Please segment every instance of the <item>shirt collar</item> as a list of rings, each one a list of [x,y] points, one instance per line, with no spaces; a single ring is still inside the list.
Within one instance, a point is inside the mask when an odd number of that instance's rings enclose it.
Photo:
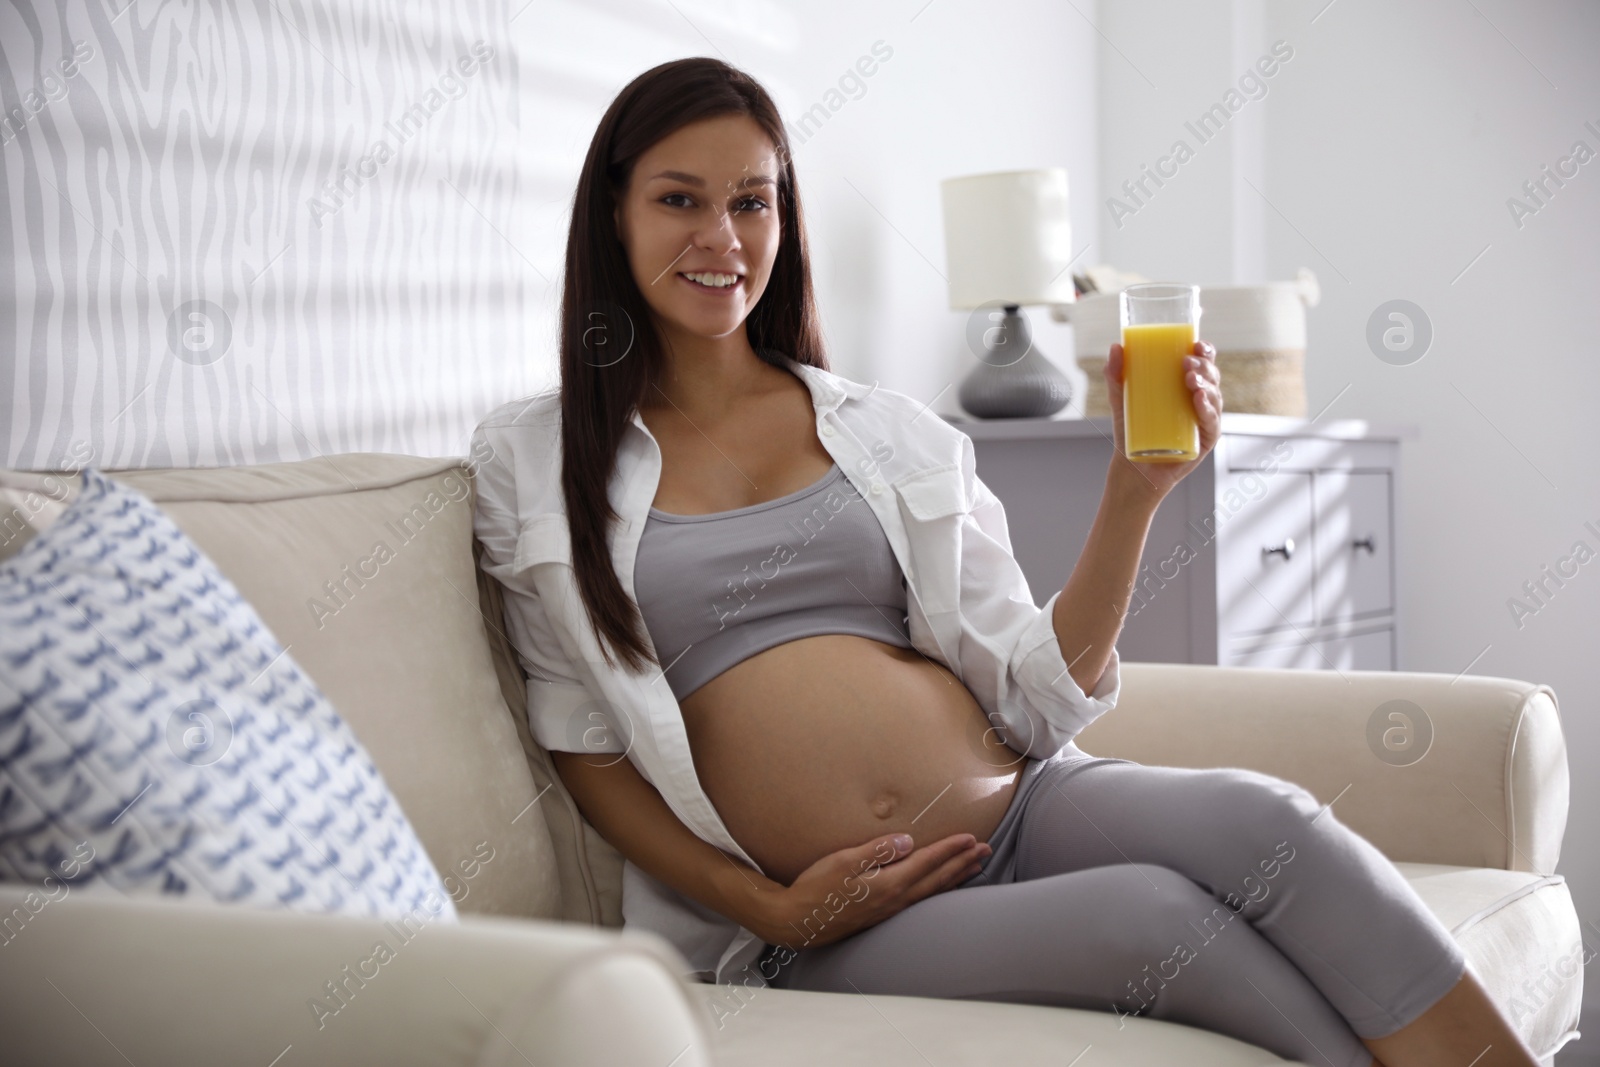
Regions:
[[[785,354],[782,358],[791,371],[801,378],[811,391],[814,406],[819,416],[832,412],[846,399],[858,400],[870,395],[877,388],[877,384],[865,385],[820,368],[798,362]]]
[[[784,353],[778,353],[787,367],[806,384],[810,392],[814,408],[819,418],[834,411],[845,399],[857,400],[868,396],[877,389],[877,383],[866,385],[843,377],[827,370],[799,362]],[[648,434],[648,430],[636,407],[631,414],[630,421]]]

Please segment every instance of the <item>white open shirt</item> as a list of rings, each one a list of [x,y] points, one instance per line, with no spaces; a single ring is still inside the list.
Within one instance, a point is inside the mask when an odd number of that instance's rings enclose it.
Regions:
[[[1004,506],[976,475],[973,445],[966,435],[905,394],[860,383],[780,356],[810,390],[820,442],[877,516],[907,580],[910,640],[919,653],[949,668],[975,697],[1002,741],[1023,755],[1046,759],[1116,704],[1121,686],[1116,649],[1092,695],[1086,695],[1068,672],[1051,621],[1058,590],[1039,608],[1011,551]],[[484,547],[483,568],[504,585],[508,633],[527,677],[527,713],[532,734],[545,749],[607,754],[629,759],[695,835],[759,870],[728,831],[697,779],[680,707],[657,665],[638,673],[606,664],[577,590],[559,473],[561,458],[559,397],[550,391],[497,407],[474,431],[471,455],[477,462],[475,532]],[[659,933],[684,953],[694,980],[764,986],[756,961],[766,946],[757,935],[627,863],[624,867],[622,909],[625,926]],[[633,597],[636,550],[661,477],[660,447],[636,410],[621,442],[607,493],[621,520],[613,529],[610,556],[624,588]]]

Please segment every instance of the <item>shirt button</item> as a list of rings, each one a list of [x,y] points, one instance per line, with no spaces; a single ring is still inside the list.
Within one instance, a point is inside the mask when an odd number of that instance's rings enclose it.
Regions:
[[[830,424],[824,424],[822,431],[825,436],[833,436],[835,433],[834,427]]]
[[[882,492],[882,484],[879,482],[874,482],[871,486],[871,492],[874,494],[878,494]]]

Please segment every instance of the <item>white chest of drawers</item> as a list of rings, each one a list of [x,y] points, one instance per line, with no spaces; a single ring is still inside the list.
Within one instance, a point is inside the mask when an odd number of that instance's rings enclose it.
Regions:
[[[1222,437],[1209,457],[1163,500],[1147,539],[1128,616],[1117,647],[1126,660],[1315,669],[1401,669],[1395,518],[1401,441],[1417,436],[1414,427],[1224,413]],[[1110,418],[1080,420],[951,421],[974,441],[978,473],[1005,504],[1013,549],[1038,604],[1063,587],[1089,534],[1113,447]]]

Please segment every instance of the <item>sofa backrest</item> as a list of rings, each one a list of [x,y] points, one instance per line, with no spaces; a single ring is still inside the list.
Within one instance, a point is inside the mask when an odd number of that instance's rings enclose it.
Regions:
[[[398,799],[462,912],[620,925],[620,858],[588,827],[525,726],[523,677],[505,637],[498,589],[476,565],[472,479],[462,460],[358,452],[303,461],[222,468],[104,471],[153,499],[218,565],[354,729]],[[19,548],[14,519],[21,514],[42,529],[79,488],[76,476],[2,471],[0,510],[12,523],[0,559]]]

